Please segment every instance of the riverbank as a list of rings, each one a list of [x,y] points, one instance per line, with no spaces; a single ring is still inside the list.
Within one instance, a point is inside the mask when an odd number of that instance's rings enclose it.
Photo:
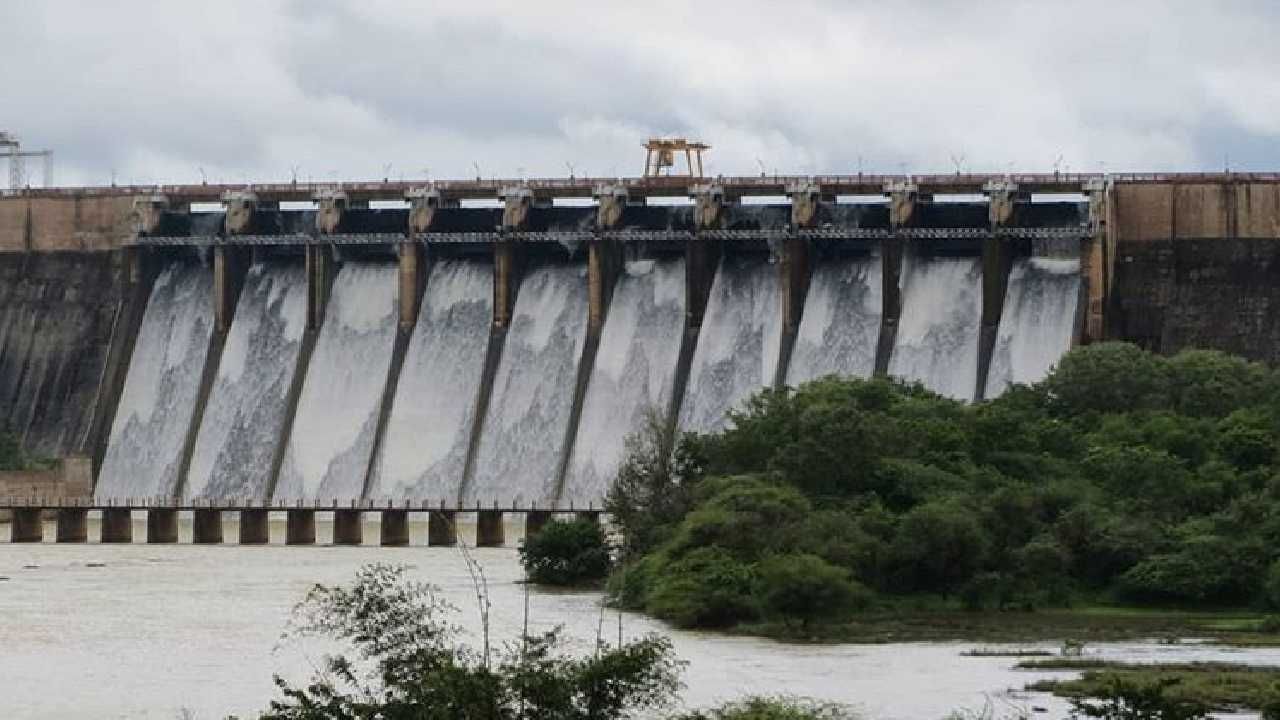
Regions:
[[[1150,639],[1171,642],[1189,638],[1235,647],[1280,647],[1280,634],[1263,614],[1238,611],[1187,612],[1118,607],[1086,607],[1027,612],[945,611],[871,612],[862,614],[846,622],[804,628],[779,622],[741,624],[732,629],[731,634],[764,637],[782,641],[808,643],[883,643],[935,641],[968,641],[1000,644],[1071,640],[1085,643]]]
[[[1079,658],[1055,658],[1023,661],[1016,666],[1021,669],[1040,671],[1081,671],[1083,675],[1074,679],[1044,679],[1026,685],[1027,691],[1048,692],[1067,698],[1094,697],[1105,695],[1118,679],[1141,687],[1165,684],[1164,694],[1174,700],[1195,702],[1218,712],[1259,711],[1273,708],[1280,711],[1280,667],[1247,665],[1217,662],[1142,664]]]

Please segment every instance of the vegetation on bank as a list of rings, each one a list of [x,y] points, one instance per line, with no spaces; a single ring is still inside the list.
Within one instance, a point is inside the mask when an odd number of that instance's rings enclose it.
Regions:
[[[461,630],[448,620],[455,609],[437,596],[435,587],[408,579],[402,566],[372,565],[360,569],[354,582],[346,586],[316,585],[296,608],[289,637],[320,636],[340,643],[354,654],[327,656],[315,675],[302,687],[276,677],[280,695],[260,717],[264,720],[606,720],[633,716],[638,712],[653,718],[676,703],[684,663],[675,657],[668,639],[653,634],[615,647],[598,638],[593,652],[576,657],[562,648],[558,631],[519,638],[496,652],[489,649],[487,628],[483,648],[474,648],[461,640]],[[669,716],[674,720],[839,720],[852,717],[838,707],[783,699],[753,698],[712,710]]]
[[[658,423],[629,441],[627,460],[610,491],[607,507],[622,536],[622,564],[610,580],[617,601],[684,627],[729,627],[802,637],[835,635],[864,617],[924,610],[1060,608],[1082,603],[1200,611],[1215,608],[1280,609],[1280,375],[1264,366],[1216,352],[1195,350],[1164,358],[1121,342],[1077,348],[1040,384],[1015,387],[993,401],[967,405],[897,381],[829,378],[755,396],[724,432],[670,439]]]
[[[1069,680],[1045,680],[1027,685],[1028,690],[1051,692],[1060,696],[1081,700],[1077,705],[1098,705],[1097,699],[1115,697],[1120,689],[1135,697],[1146,697],[1151,704],[1157,699],[1168,707],[1196,713],[1185,717],[1205,717],[1209,711],[1262,711],[1266,720],[1280,720],[1280,668],[1248,666],[1225,663],[1133,664],[1076,658],[1058,658],[1049,660],[1033,660],[1020,663],[1021,668],[1040,670],[1083,670],[1081,677]],[[1183,717],[1175,714],[1154,717]]]

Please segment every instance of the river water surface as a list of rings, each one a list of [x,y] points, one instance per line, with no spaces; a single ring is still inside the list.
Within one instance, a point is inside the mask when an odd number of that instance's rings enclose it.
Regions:
[[[0,710],[7,719],[195,718],[254,717],[275,695],[272,673],[300,682],[309,675],[326,649],[315,643],[280,642],[292,608],[313,583],[347,583],[361,565],[375,561],[409,565],[411,576],[439,585],[444,596],[460,608],[455,620],[473,634],[478,628],[473,586],[459,550],[425,547],[426,523],[411,526],[413,545],[405,548],[151,545],[0,545]],[[1046,695],[1011,692],[1038,678],[1070,674],[1013,671],[1015,659],[962,657],[973,642],[809,646],[673,630],[645,617],[626,614],[621,621],[626,638],[654,631],[671,635],[678,655],[688,661],[683,702],[692,708],[751,694],[790,694],[850,703],[871,719],[941,718],[957,708],[980,709],[989,701],[1002,714],[1012,708],[1044,707],[1034,718],[1063,718],[1065,704]],[[588,651],[602,622],[605,636],[617,638],[617,614],[601,614],[597,593],[531,591],[531,631],[563,625],[570,650]],[[471,550],[488,577],[492,603],[491,630],[496,644],[519,637],[524,590],[514,545],[520,528],[511,523],[507,534],[509,547]],[[1090,645],[1089,651],[1108,658],[1150,662],[1206,660],[1280,665],[1280,649],[1238,650],[1191,644],[1161,645],[1154,642]],[[317,540],[328,541],[332,528],[318,519]],[[283,521],[273,522],[273,542],[283,541]],[[367,524],[364,537],[376,543],[377,524]],[[144,538],[145,522],[135,517],[135,538]],[[190,523],[182,522],[182,540],[189,543]],[[235,538],[236,525],[227,519],[227,539]],[[459,536],[469,540],[473,530],[464,524]],[[96,522],[91,521],[90,538],[98,537]],[[0,536],[7,540],[9,527],[0,524]],[[50,523],[44,537],[55,537]]]

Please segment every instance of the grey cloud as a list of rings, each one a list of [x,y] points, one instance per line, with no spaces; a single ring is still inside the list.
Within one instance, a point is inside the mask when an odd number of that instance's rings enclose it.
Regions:
[[[607,5],[583,2],[434,4],[397,0],[193,4],[50,2],[0,4],[0,25],[22,29],[0,48],[0,79],[5,89],[0,126],[55,150],[63,182],[104,182],[114,168],[122,180],[191,181],[202,166],[214,180],[283,179],[297,166],[302,177],[374,177],[390,162],[393,175],[468,176],[477,161],[485,174],[559,175],[571,161],[580,173],[635,173],[640,159],[638,144],[649,133],[680,132],[711,141],[713,172],[802,171],[950,171],[960,155],[967,170],[1048,169],[1057,157],[1078,170],[1218,169],[1226,152],[1237,169],[1280,168],[1280,80],[1274,79],[1280,48],[1269,40],[1280,27],[1280,10],[1270,3],[956,3],[732,2]]]

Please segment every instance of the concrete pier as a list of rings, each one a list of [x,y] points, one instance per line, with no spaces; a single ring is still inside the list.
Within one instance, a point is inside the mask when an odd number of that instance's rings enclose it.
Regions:
[[[11,543],[38,543],[43,541],[42,508],[16,508],[12,510],[11,527]]]
[[[286,545],[310,545],[315,543],[316,534],[315,525],[315,511],[307,509],[291,509],[287,511],[286,524]]]
[[[447,510],[438,510],[429,512],[428,521],[428,546],[436,546],[450,547],[457,545],[456,512]]]
[[[60,543],[84,543],[88,541],[87,518],[87,510],[82,508],[64,508],[57,511],[56,541]]]
[[[238,540],[241,545],[269,544],[269,518],[268,511],[264,509],[251,509],[249,510],[241,510],[239,514],[239,535]]]
[[[224,538],[222,519],[222,511],[215,509],[195,509],[193,513],[193,544],[219,544],[223,542]]]
[[[543,511],[537,510],[525,512],[525,539],[529,538],[535,535],[543,529],[552,519],[552,513],[549,511]]]
[[[333,545],[361,545],[363,541],[363,514],[360,510],[348,509],[346,510],[334,510]]]
[[[502,547],[505,543],[504,512],[496,510],[482,510],[477,513],[476,537],[475,546],[480,547]]]
[[[105,543],[131,543],[133,534],[132,514],[130,510],[125,508],[108,508],[102,510],[100,542]]]
[[[176,543],[178,539],[178,510],[166,509],[152,509],[147,511],[146,540],[147,544],[163,544]]]
[[[399,325],[402,331],[411,331],[416,324],[427,275],[426,255],[422,244],[415,242],[404,242],[399,244],[398,253],[399,287],[398,298]]]
[[[409,538],[408,511],[389,509],[381,512],[380,542],[381,546],[405,546],[409,544]]]

